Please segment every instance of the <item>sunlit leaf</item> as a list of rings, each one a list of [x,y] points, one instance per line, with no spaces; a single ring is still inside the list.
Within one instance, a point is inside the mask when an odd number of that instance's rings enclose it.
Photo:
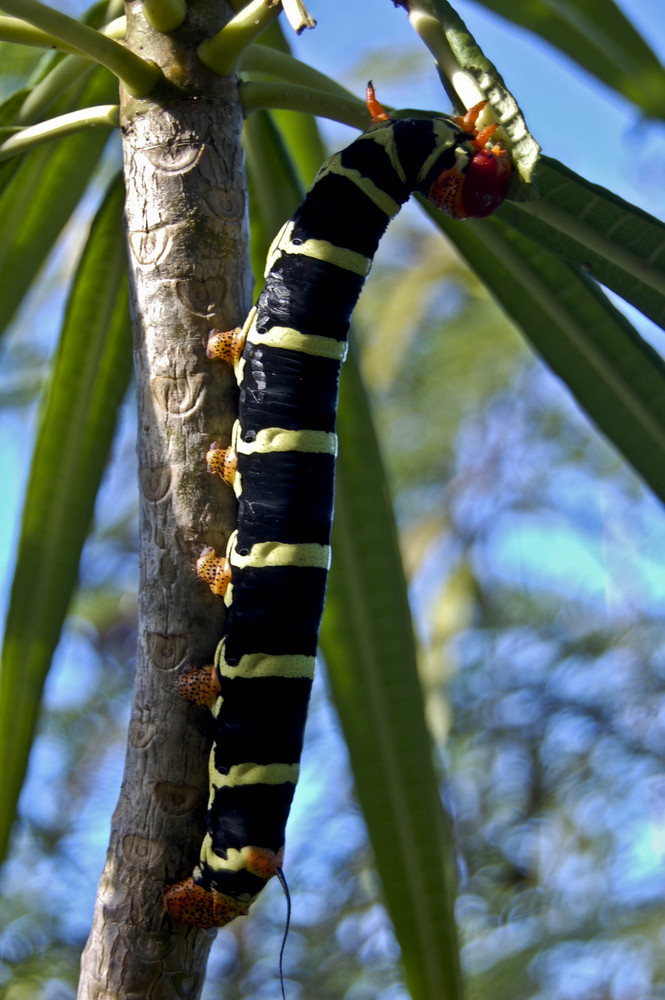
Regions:
[[[4,856],[37,720],[42,689],[75,585],[81,551],[91,524],[95,500],[115,430],[118,409],[129,382],[131,362],[125,245],[121,222],[124,188],[119,178],[112,185],[95,218],[73,282],[51,380],[41,412],[23,514],[16,566],[5,630],[0,677],[0,754],[5,762],[0,809],[0,856]]]
[[[613,0],[568,0],[564,4],[547,0],[531,0],[519,3],[514,0],[476,0],[482,5],[513,22],[538,34],[550,44],[557,47],[591,74],[632,101],[648,115],[661,118],[665,117],[665,70],[654,52]]]

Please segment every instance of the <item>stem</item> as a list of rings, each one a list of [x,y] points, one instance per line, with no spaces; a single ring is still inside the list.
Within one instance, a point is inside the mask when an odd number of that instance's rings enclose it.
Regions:
[[[118,127],[118,109],[117,105],[100,105],[62,115],[37,125],[28,127],[13,135],[0,144],[0,161],[25,152],[54,138],[59,138],[79,132],[92,127]]]
[[[119,79],[130,94],[137,97],[144,96],[151,91],[162,73],[154,63],[145,61],[114,40],[78,21],[36,0],[0,0],[0,6],[11,14],[20,15],[29,23],[106,67]]]
[[[432,9],[432,5],[425,0],[414,0],[409,9],[409,20],[412,26],[434,57],[443,85],[458,111],[467,109],[482,100],[484,96],[471,72],[464,68],[450,43],[448,33],[465,34],[465,27],[455,12],[445,1],[437,5],[436,13]]]
[[[278,17],[281,8],[279,4],[268,6],[268,0],[254,0],[241,10],[214,36],[203,41],[197,49],[197,54],[203,65],[216,74],[224,77],[232,75],[236,70],[242,55],[247,47]]]
[[[80,50],[56,37],[33,26],[20,18],[0,16],[0,41],[6,41],[11,43],[52,49],[86,58],[81,54]],[[126,27],[126,18],[122,16],[115,19],[98,30],[107,37],[117,39],[124,38]]]
[[[67,56],[55,65],[29,92],[14,117],[14,124],[21,126],[33,125],[43,114],[64,92],[71,84],[85,73],[90,73],[94,68],[94,64],[88,59],[77,54]]]
[[[322,91],[327,91],[338,96],[344,100],[357,100],[352,93],[328,77],[290,55],[282,52],[270,46],[259,43],[251,45],[242,55],[239,66],[241,72],[259,72],[275,76],[283,80]]]
[[[185,0],[144,0],[143,8],[146,19],[151,26],[156,30],[163,33],[168,33],[178,28],[184,21],[186,14],[186,5]]]
[[[44,112],[59,98],[68,87],[85,73],[89,73],[95,68],[95,64],[77,52],[77,55],[68,55],[54,66],[30,91],[14,116],[14,124],[21,126],[31,125],[43,116]],[[100,30],[109,37],[123,38],[126,30],[126,17],[119,17]]]
[[[240,97],[245,113],[259,109],[277,109],[294,110],[327,118],[354,127],[364,129],[369,125],[367,109],[357,98],[347,99],[328,92],[294,84],[247,82],[240,85]]]
[[[4,41],[17,44],[46,48],[51,48],[70,53],[79,53],[76,48],[65,43],[56,37],[29,24],[20,18],[0,16],[0,41]]]
[[[99,29],[102,34],[109,38],[120,40],[124,39],[126,32],[126,18],[124,15],[116,18]]]
[[[498,122],[502,130],[497,135],[510,149],[517,174],[522,183],[529,184],[540,152],[539,145],[529,132],[525,119],[513,95],[508,91],[498,70],[484,54],[462,20],[447,0],[409,0],[408,10],[410,23],[434,57],[443,85],[456,107],[468,108],[486,98],[489,107],[483,112],[482,124]]]

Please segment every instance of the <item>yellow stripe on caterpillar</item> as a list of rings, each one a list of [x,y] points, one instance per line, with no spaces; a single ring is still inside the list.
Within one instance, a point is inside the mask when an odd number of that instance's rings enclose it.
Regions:
[[[209,770],[211,786],[215,789],[226,787],[233,787],[258,784],[277,785],[289,783],[296,784],[298,779],[299,771],[299,764],[289,763],[261,764],[250,762],[235,765],[230,768],[227,774],[223,774],[214,767],[214,747],[211,752]]]
[[[418,181],[422,181],[427,175],[433,164],[441,155],[442,150],[446,147],[443,138],[446,134],[449,138],[448,146],[452,146],[455,141],[455,134],[451,126],[448,122],[439,120],[433,122],[434,131],[439,141],[428,158],[425,161],[421,167],[418,174]],[[455,159],[456,167],[462,175],[470,158],[470,154],[467,149],[457,147],[455,150]]]
[[[223,639],[218,645],[215,657],[215,663],[220,675],[230,679],[241,678],[246,679],[270,677],[313,679],[315,670],[315,657],[302,654],[278,655],[263,653],[254,653],[242,655],[236,666],[228,665],[225,658],[225,642]]]
[[[230,537],[227,549],[227,557],[232,567],[240,569],[291,566],[330,569],[331,551],[330,546],[314,543],[289,544],[271,541],[259,542],[252,546],[246,554],[242,554],[237,551],[238,532],[234,531]]]
[[[243,850],[229,849],[227,859],[223,858],[214,852],[212,845],[212,839],[210,834],[206,834],[202,844],[200,854],[201,860],[205,862],[210,868],[217,872],[226,871],[235,872],[245,869],[245,864],[242,856]]]
[[[348,343],[323,336],[304,334],[293,328],[275,326],[260,335],[254,326],[248,333],[246,342],[259,346],[266,346],[303,352],[309,355],[328,358],[342,362],[346,359],[348,351]]]
[[[237,454],[249,455],[254,454],[265,454],[273,452],[292,452],[323,453],[337,456],[337,435],[332,432],[318,431],[309,429],[289,430],[277,427],[260,429],[254,441],[249,442],[245,441],[239,436],[234,443],[234,449]]]
[[[283,860],[283,849],[279,852],[275,852],[267,848],[251,846],[246,846],[239,850],[234,848],[228,848],[226,858],[221,857],[213,851],[211,834],[206,834],[201,849],[201,858],[214,872],[235,872],[246,870],[267,879],[273,875],[277,867],[281,867]]]
[[[380,127],[375,129],[371,129],[365,134],[357,138],[362,141],[368,141],[379,145],[383,147],[389,159],[391,165],[402,183],[406,183],[406,175],[397,151],[397,148],[394,136],[394,131],[392,127],[385,128]]]
[[[368,275],[371,268],[371,259],[354,251],[342,247],[338,247],[327,241],[310,238],[298,243],[292,242],[292,234],[295,227],[293,221],[288,221],[282,228],[270,248],[266,263],[265,278],[270,273],[276,262],[282,254],[289,254],[300,255],[326,262],[364,277]]]
[[[367,176],[362,174],[360,170],[347,168],[342,163],[342,156],[341,152],[330,158],[317,175],[317,181],[328,174],[334,174],[344,177],[353,183],[382,211],[391,219],[399,212],[401,206]]]

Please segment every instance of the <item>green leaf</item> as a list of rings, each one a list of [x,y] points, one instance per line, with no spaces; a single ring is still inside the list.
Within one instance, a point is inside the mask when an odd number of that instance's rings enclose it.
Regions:
[[[539,355],[565,383],[586,412],[665,503],[665,365],[593,281],[520,234],[498,217],[457,224],[431,209],[430,213],[522,330]]]
[[[504,202],[499,216],[544,248],[578,267],[629,302],[660,326],[665,328],[665,224],[601,187],[587,181],[554,160],[542,156],[537,169],[536,182],[542,197],[530,203]]]
[[[489,102],[496,120],[509,138],[515,173],[513,184],[514,196],[529,199],[535,196],[531,183],[533,171],[540,153],[540,146],[529,132],[525,118],[513,94],[509,91],[496,67],[486,56],[448,0],[408,0],[409,21],[435,58],[440,77],[447,92],[456,101],[458,108],[469,108],[484,98]],[[517,177],[522,181],[518,186]]]
[[[5,761],[0,807],[0,858],[4,855],[27,763],[39,709],[42,689],[76,582],[80,555],[92,518],[95,500],[113,438],[118,410],[130,379],[131,349],[124,234],[122,228],[123,185],[119,177],[111,186],[95,218],[73,282],[51,380],[42,409],[26,496],[0,669],[0,758]]]
[[[0,296],[0,333],[5,329],[84,192],[108,140],[108,131],[93,129],[35,149],[23,158],[18,168],[8,178],[0,172],[0,178],[8,181],[0,194],[0,214],[3,236],[0,242],[0,272],[2,276],[2,292]],[[100,69],[80,94],[84,105],[103,103],[117,97],[117,88],[109,74]]]
[[[616,4],[610,0],[568,0],[564,3],[547,0],[531,0],[527,3],[517,3],[513,0],[478,0],[482,5],[507,19],[536,33],[570,57],[584,69],[639,106],[648,116],[665,118],[665,70],[653,51]]]
[[[266,256],[270,243],[302,196],[302,189],[272,114],[265,111],[257,111],[246,119],[243,126],[243,144],[246,153],[250,195],[251,241],[252,264],[255,277],[259,280],[264,270]]]
[[[331,688],[349,750],[357,795],[363,810],[389,910],[400,946],[412,1000],[453,1000],[461,995],[461,980],[453,908],[455,893],[451,838],[439,793],[439,779],[433,767],[433,748],[425,720],[408,599],[395,526],[382,463],[365,393],[355,362],[350,357],[343,376],[338,417],[340,453],[337,472],[332,566],[321,638]]]

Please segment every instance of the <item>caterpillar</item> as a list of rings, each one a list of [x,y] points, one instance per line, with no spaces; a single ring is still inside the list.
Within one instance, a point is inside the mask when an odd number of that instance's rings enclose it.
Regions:
[[[269,878],[282,875],[285,827],[296,784],[329,566],[336,440],[335,430],[338,378],[346,354],[349,320],[383,232],[412,192],[418,191],[453,218],[485,217],[498,208],[507,193],[512,171],[510,155],[498,145],[485,148],[497,126],[475,127],[484,101],[460,117],[390,119],[377,100],[370,82],[366,98],[372,121],[366,132],[323,164],[307,196],[273,241],[267,257],[264,288],[241,329],[211,332],[206,356],[232,364],[239,384],[239,414],[227,449],[214,442],[207,455],[208,469],[234,488],[238,501],[238,525],[222,558],[206,547],[197,562],[197,574],[228,606],[226,630],[212,664],[184,674],[179,682],[183,697],[211,708],[215,722],[206,833],[193,875],[165,889],[165,908],[172,918],[202,927],[221,926],[247,911]]]

